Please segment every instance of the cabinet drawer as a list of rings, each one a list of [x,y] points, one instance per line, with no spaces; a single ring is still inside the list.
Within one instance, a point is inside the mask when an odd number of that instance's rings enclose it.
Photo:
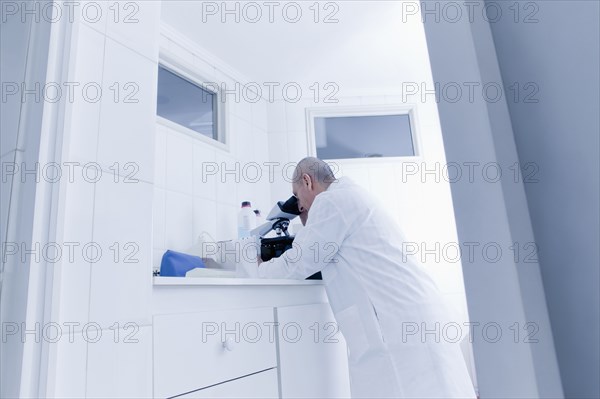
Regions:
[[[245,377],[189,393],[178,397],[178,399],[203,399],[226,398],[254,398],[259,399],[278,398],[277,369],[269,370]]]
[[[250,309],[230,310],[154,316],[153,323],[153,341],[154,397],[169,397],[196,390],[215,384],[271,368],[277,366],[273,307]]]

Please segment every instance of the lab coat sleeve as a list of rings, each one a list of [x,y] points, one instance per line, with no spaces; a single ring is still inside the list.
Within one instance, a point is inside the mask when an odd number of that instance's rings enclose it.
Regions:
[[[293,247],[279,257],[263,263],[258,267],[258,276],[264,278],[303,279],[321,270],[330,263],[336,261],[335,257],[349,230],[348,216],[343,213],[339,207],[328,198],[317,197],[310,210],[306,226],[298,232],[293,243]]]

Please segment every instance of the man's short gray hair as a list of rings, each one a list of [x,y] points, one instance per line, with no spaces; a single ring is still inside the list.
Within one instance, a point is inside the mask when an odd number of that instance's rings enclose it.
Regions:
[[[336,180],[333,172],[330,166],[322,160],[315,157],[304,157],[297,165],[294,174],[294,182],[299,182],[303,174],[308,174],[313,180],[326,187]]]

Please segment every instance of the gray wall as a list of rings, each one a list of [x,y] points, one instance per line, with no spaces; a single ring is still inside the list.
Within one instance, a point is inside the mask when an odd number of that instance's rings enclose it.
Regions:
[[[22,83],[25,78],[27,55],[31,29],[31,18],[23,23],[19,18],[9,18],[0,25],[0,79],[3,84]],[[14,264],[4,265],[4,255],[0,259],[0,272],[2,276],[0,283],[0,323],[11,323],[23,321],[25,316],[28,273],[20,273]],[[0,161],[3,166],[14,164],[17,151],[17,135],[19,127],[21,108],[21,97],[13,94],[0,104],[1,123],[0,146]],[[23,346],[19,339],[8,339],[0,341],[0,397],[19,397],[19,391]],[[4,174],[0,180],[0,243],[5,244],[7,232],[11,191],[13,180]],[[21,301],[17,299],[20,291],[24,291]]]
[[[511,167],[518,159],[505,95],[501,101],[492,101],[482,93],[483,84],[491,83],[501,84],[500,72],[489,24],[480,17],[470,22],[466,14],[457,21],[429,15],[424,22],[434,81],[442,85],[454,83],[464,88],[468,84],[475,84],[478,88],[471,97],[466,88],[460,100],[445,97],[441,89],[438,107],[447,161],[461,165],[474,162],[479,165],[497,164],[503,172],[500,181],[493,183],[482,178],[481,165],[473,179],[462,178],[451,184],[451,188],[459,241],[464,244],[495,245],[501,249],[503,255],[496,259],[484,258],[479,251],[472,259],[463,252],[463,271],[470,321],[481,326],[495,322],[502,329],[502,338],[496,343],[475,332],[473,345],[480,397],[514,397],[559,397],[563,395],[538,261],[526,262],[522,250],[520,256],[513,256],[513,243],[517,242],[521,250],[526,243],[534,241],[522,179],[514,179]],[[516,326],[522,333],[527,322],[538,327],[534,337],[537,342],[530,342],[521,335],[515,342],[511,326]],[[443,9],[444,2],[430,1],[424,3],[428,10]],[[484,7],[480,1],[479,10]]]
[[[508,102],[520,163],[535,162],[539,168],[539,182],[525,185],[526,194],[536,242],[539,247],[539,258],[565,397],[600,398],[600,337],[599,332],[600,304],[599,211],[600,207],[599,120],[599,48],[599,3],[595,1],[537,1],[536,23],[514,23],[511,19],[503,18],[491,26],[503,81],[506,87],[518,83],[534,82],[540,90],[535,96],[538,103]]]
[[[43,18],[38,22],[32,22],[36,16],[30,14],[21,20],[21,10],[34,10],[34,0],[16,3],[18,13],[7,16],[0,26],[0,78],[3,83],[27,83],[26,88],[34,88],[33,82],[40,82],[41,86],[45,85],[51,23]],[[39,148],[44,102],[29,94],[22,103],[20,93],[9,97],[0,103],[1,122],[0,161],[4,166],[12,164],[32,170],[39,159]],[[13,176],[3,174],[0,186],[0,244],[15,243],[31,250],[36,187],[35,176],[17,173]],[[28,259],[24,260],[17,254],[2,256],[2,278],[0,284],[0,322],[4,328],[13,323],[20,325],[27,319],[29,323],[33,318],[28,308],[28,291],[30,287],[30,271],[36,264]],[[26,344],[38,344],[31,334],[25,340],[18,334],[5,336],[0,343],[0,398],[22,397],[23,387],[35,383],[23,371],[27,363],[33,356],[25,350]],[[50,0],[38,2],[39,10],[43,8]]]

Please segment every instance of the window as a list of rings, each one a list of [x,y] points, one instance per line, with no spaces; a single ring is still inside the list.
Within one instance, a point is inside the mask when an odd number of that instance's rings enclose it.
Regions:
[[[320,116],[318,111],[312,117],[314,127],[314,144],[316,156],[323,159],[376,158],[416,156],[416,151],[411,124],[411,115],[405,111],[392,113],[388,111],[378,114],[376,110],[361,115],[359,110],[350,111]]]
[[[157,99],[157,115],[179,125],[196,132],[206,137],[222,142],[223,139],[219,133],[219,110],[218,93],[210,90],[164,67],[159,64]]]

